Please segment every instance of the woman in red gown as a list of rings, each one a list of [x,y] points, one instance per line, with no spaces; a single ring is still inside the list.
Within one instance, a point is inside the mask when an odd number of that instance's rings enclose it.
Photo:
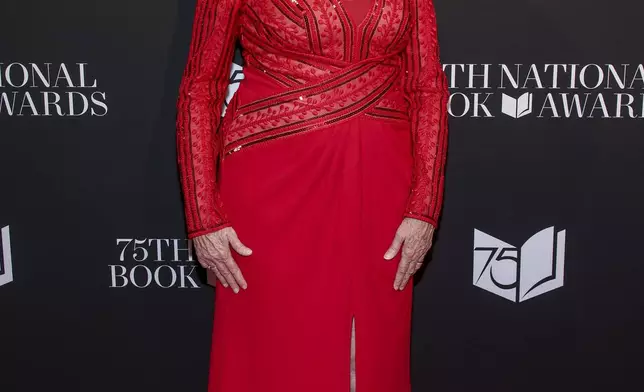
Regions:
[[[189,238],[193,239],[199,262],[217,276],[209,385],[209,392],[340,392],[352,389],[363,392],[410,392],[409,368],[412,285],[408,284],[430,247],[442,203],[447,137],[448,87],[440,62],[433,0],[197,0],[192,40],[178,100],[177,135],[178,156]],[[243,49],[245,77],[222,118],[220,113],[226,94],[235,41],[240,40]],[[355,366],[355,381],[349,375]]]

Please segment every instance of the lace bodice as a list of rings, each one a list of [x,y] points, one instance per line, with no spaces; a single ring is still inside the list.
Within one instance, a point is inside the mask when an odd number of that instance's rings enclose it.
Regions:
[[[436,21],[433,0],[198,0],[188,59],[181,83],[178,102],[177,131],[178,157],[189,239],[230,225],[217,190],[217,162],[233,153],[240,153],[256,144],[333,125],[363,115],[390,121],[408,122],[412,133],[414,162],[412,186],[404,215],[427,221],[436,226],[442,202],[447,139],[447,105],[449,94],[446,77],[440,63]],[[244,72],[261,73],[275,85],[271,94],[251,102],[240,103],[234,97],[223,119],[218,112],[226,96],[230,63],[237,39],[242,43],[245,65]]]

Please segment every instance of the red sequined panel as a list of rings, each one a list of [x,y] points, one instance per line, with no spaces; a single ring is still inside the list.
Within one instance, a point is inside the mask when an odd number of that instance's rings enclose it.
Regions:
[[[189,58],[181,85],[178,107],[178,147],[189,237],[207,233],[229,224],[217,192],[216,163],[228,155],[260,143],[345,121],[361,114],[389,121],[403,121],[410,124],[414,145],[413,189],[410,194],[406,215],[436,224],[442,200],[447,128],[447,101],[449,93],[439,59],[434,8],[432,0],[354,0],[347,6],[336,0],[198,0]],[[263,75],[275,85],[274,94],[240,104],[234,98],[223,122],[217,112],[223,102],[227,84],[230,59],[236,39],[240,39],[244,49],[245,71]]]

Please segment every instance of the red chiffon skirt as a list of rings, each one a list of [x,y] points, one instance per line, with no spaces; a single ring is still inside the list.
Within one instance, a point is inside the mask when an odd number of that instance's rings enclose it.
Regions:
[[[409,124],[359,115],[345,123],[268,141],[227,155],[222,163],[220,189],[225,209],[241,241],[253,250],[252,256],[242,256],[232,250],[249,286],[237,294],[217,283],[208,392],[348,392],[350,383],[350,352],[352,319],[355,318],[355,346],[356,390],[362,392],[410,392],[409,367],[412,282],[402,291],[393,290],[393,285],[400,254],[388,261],[383,258],[401,221],[411,184],[412,157]],[[241,100],[253,98],[243,84],[238,92]],[[251,94],[261,94],[261,87],[255,84]]]

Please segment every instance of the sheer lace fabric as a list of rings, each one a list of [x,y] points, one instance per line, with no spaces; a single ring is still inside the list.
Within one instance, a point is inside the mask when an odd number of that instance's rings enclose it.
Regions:
[[[217,188],[217,162],[234,153],[243,154],[244,149],[281,138],[327,127],[361,116],[368,116],[382,120],[407,123],[412,134],[414,163],[413,181],[404,215],[427,221],[436,226],[442,202],[447,138],[447,103],[449,95],[446,78],[440,63],[436,21],[433,0],[198,0],[188,60],[181,83],[178,102],[177,131],[178,156],[189,239],[230,225]],[[235,96],[223,120],[218,113],[226,94],[230,62],[237,39],[244,49],[245,71],[268,78],[275,86],[269,94],[249,102],[242,102]]]

